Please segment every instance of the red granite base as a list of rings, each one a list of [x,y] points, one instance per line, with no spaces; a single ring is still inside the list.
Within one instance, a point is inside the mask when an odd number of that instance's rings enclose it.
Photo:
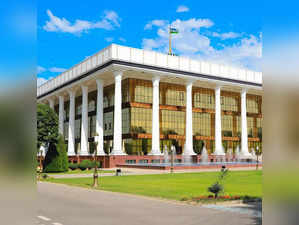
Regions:
[[[135,155],[129,155],[115,156],[111,155],[109,156],[97,156],[97,161],[102,162],[103,168],[110,168],[121,167],[132,168],[155,169],[170,169],[170,166],[163,166],[141,165],[144,164],[159,163],[163,163],[164,156],[153,156],[145,155],[141,156]],[[195,165],[189,166],[178,166],[174,169],[198,169],[199,167],[204,169],[207,168],[221,168],[222,164],[212,165],[203,165],[193,166]],[[94,160],[94,156],[69,156],[69,161],[74,163],[78,163],[85,159]],[[228,168],[237,167],[255,167],[255,164],[240,164],[236,163],[236,164],[227,165]],[[196,155],[191,157],[191,163],[200,163],[200,155]],[[210,154],[209,159],[210,162],[214,162],[218,161],[218,163],[220,159]],[[175,159],[179,162],[183,161],[183,155],[176,155]]]
[[[210,165],[186,165],[174,166],[173,169],[176,170],[195,169],[221,169],[223,165],[221,164],[213,165],[214,164]],[[172,167],[168,165],[166,166],[160,165],[162,166],[150,165],[132,165],[127,164],[123,165],[118,165],[118,167],[125,168],[136,168],[143,169],[166,170],[170,170],[171,168]],[[237,164],[225,164],[226,168],[251,168],[256,167],[256,164],[239,164],[235,163]],[[261,165],[258,166],[261,167]]]

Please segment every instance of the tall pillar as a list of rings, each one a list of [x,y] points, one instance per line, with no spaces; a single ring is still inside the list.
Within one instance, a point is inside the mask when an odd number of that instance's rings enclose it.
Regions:
[[[123,72],[121,71],[116,71],[114,72],[115,82],[115,86],[114,105],[114,124],[113,149],[111,154],[114,155],[125,155],[122,148],[122,86],[121,88],[122,76]]]
[[[50,108],[54,110],[54,99],[50,99],[52,98],[48,99],[49,104]]]
[[[88,148],[88,87],[86,86],[81,86],[82,90],[82,111],[81,116],[82,114],[81,121],[81,148],[80,155],[89,155]]]
[[[215,89],[215,150],[214,155],[221,156],[225,155],[222,143],[222,137],[221,118],[221,87],[219,86],[218,85]]]
[[[186,155],[196,155],[196,154],[193,149],[193,131],[192,104],[192,82],[188,82],[186,86],[186,138],[184,152],[183,154]]]
[[[97,155],[105,155],[103,143],[103,134],[104,136],[103,129],[103,84],[102,80],[98,79],[96,80],[97,86],[97,106],[96,125],[96,132],[98,136],[97,137]]]
[[[154,77],[152,81],[153,83],[153,90],[152,109],[152,144],[151,155],[161,155],[160,146],[160,132],[159,113],[159,83],[160,79],[157,75],[156,77]]]
[[[74,156],[75,154],[75,91],[69,91],[68,90],[70,99],[69,110],[69,126],[68,131],[68,156]]]
[[[63,135],[64,131],[64,98],[63,96],[59,96],[59,134]]]
[[[242,89],[241,96],[241,125],[242,129],[241,136],[241,157],[250,158],[251,155],[248,150],[248,140],[247,123],[247,117],[246,100],[247,91],[246,89]]]

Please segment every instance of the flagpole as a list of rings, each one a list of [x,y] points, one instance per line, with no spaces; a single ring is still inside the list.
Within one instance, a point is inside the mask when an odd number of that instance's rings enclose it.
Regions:
[[[170,56],[172,51],[171,50],[171,36],[170,25],[169,27],[169,54]]]

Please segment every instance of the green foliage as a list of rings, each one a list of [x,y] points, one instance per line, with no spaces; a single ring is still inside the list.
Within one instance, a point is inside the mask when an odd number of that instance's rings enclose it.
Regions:
[[[58,143],[57,144],[53,143],[50,143],[48,151],[45,158],[44,165],[44,172],[64,172],[68,171],[68,162],[67,149],[66,145],[62,136],[60,135],[58,139]]]
[[[214,194],[215,196],[215,198],[217,198],[219,193],[223,191],[224,190],[223,185],[217,182],[215,183],[209,187],[208,186],[208,191]]]
[[[140,126],[138,127],[136,126],[132,126],[131,128],[131,132],[134,133],[146,133],[145,129],[144,128]]]
[[[204,146],[204,141],[202,140],[198,140],[194,139],[193,142],[194,148],[194,152],[198,154],[201,154],[201,152]]]
[[[222,132],[224,137],[232,137],[232,131],[224,131]]]
[[[98,145],[94,142],[89,142],[89,148],[90,154],[94,154],[97,146]]]
[[[228,169],[222,168],[219,177],[218,175],[218,179],[215,183],[208,187],[208,191],[214,194],[215,198],[217,198],[219,193],[224,191],[224,187],[222,183],[223,179],[224,180],[228,173]]]
[[[94,168],[96,164],[98,168],[101,168],[102,166],[100,162],[97,162],[89,160],[83,160],[83,161],[79,163],[78,168],[83,171],[87,169],[87,168],[90,169]]]
[[[78,164],[76,163],[77,164],[73,163],[70,163],[69,165],[69,169],[74,170],[78,169]]]
[[[89,168],[91,161],[89,160],[84,160],[80,162],[78,166],[79,169],[83,171],[87,169],[88,168]]]
[[[57,143],[58,137],[58,117],[54,110],[49,107],[48,105],[44,104],[38,104],[37,107],[37,147],[39,150],[40,146],[48,146],[49,143]]]

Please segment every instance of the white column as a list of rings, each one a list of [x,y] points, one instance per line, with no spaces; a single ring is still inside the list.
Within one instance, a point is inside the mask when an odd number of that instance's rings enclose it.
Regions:
[[[49,104],[50,108],[54,110],[54,99],[48,99]]]
[[[59,132],[62,136],[64,132],[64,98],[63,96],[59,96]]]
[[[68,141],[68,156],[74,156],[75,154],[75,91],[69,91],[68,90],[70,99],[69,108],[69,116]]]
[[[114,72],[115,82],[115,87],[114,106],[114,127],[113,146],[112,155],[125,155],[125,154],[122,149],[122,91],[121,84],[123,71],[116,71]]]
[[[161,155],[160,144],[160,133],[159,114],[159,84],[160,78],[158,77],[154,77],[152,81],[153,83],[153,97],[152,102],[153,100],[152,107],[152,147],[150,155]]]
[[[187,83],[186,88],[186,132],[186,136],[184,152],[183,154],[186,155],[196,155],[196,154],[193,149],[193,126],[192,104],[192,81],[191,81]]]
[[[89,155],[88,148],[88,87],[86,86],[81,86],[82,92],[82,111],[81,116],[82,114],[81,121],[81,142],[80,147],[81,145],[80,155]]]
[[[105,155],[103,143],[103,134],[104,136],[103,129],[103,84],[102,80],[98,79],[96,80],[97,86],[97,106],[96,125],[96,130],[98,137],[97,135],[97,140],[96,140],[98,144],[97,147],[97,155]]]
[[[241,157],[251,158],[251,155],[248,150],[248,140],[247,123],[247,117],[246,100],[247,89],[242,89],[241,96],[241,125],[242,129],[241,138]]]
[[[225,155],[222,143],[222,137],[221,118],[221,87],[219,86],[218,85],[215,89],[215,150],[214,155],[222,156]]]

